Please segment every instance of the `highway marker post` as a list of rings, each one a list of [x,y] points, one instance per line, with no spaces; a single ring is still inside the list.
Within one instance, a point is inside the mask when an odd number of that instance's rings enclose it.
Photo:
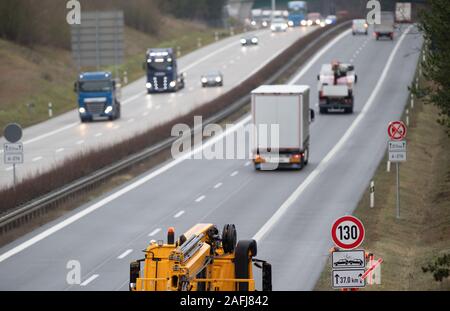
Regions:
[[[355,217],[350,215],[346,215],[337,219],[332,226],[331,233],[332,239],[336,246],[332,248],[332,269],[331,278],[332,288],[339,289],[343,291],[350,290],[356,290],[366,286],[366,281],[361,277],[364,275],[366,263],[365,258],[365,251],[362,249],[355,249],[361,245],[364,238],[365,232],[364,227],[361,221]]]
[[[5,127],[4,132],[4,137],[9,142],[4,144],[4,164],[12,164],[13,168],[13,184],[15,188],[17,182],[16,175],[16,164],[23,164],[23,144],[19,141],[22,137],[22,129],[20,125],[16,123],[10,123]]]
[[[373,208],[375,204],[375,188],[374,181],[371,181],[369,190],[370,194],[370,208]]]
[[[51,102],[49,102],[48,105],[48,112],[49,118],[52,118],[53,116],[53,107]]]
[[[407,129],[406,125],[401,121],[395,121],[388,124],[388,134],[390,139],[388,141],[388,151],[389,161],[395,162],[396,166],[396,214],[396,218],[399,219],[400,217],[400,186],[399,167],[399,163],[406,161],[406,146],[407,146],[405,138],[406,137]]]

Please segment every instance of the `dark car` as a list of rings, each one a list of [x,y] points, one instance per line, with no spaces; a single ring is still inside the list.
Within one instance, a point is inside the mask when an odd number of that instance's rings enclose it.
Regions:
[[[216,71],[212,72],[210,72],[204,75],[202,75],[201,80],[202,87],[215,86],[223,86],[223,76],[220,72]]]
[[[346,265],[350,264],[349,263],[349,261],[347,259],[343,258],[334,263],[335,266]]]
[[[350,259],[349,261],[348,259],[348,264],[353,265],[363,265],[363,261],[360,259]]]
[[[240,40],[241,45],[244,46],[258,45],[258,41],[259,43],[258,37],[254,36],[250,36],[246,37],[242,37]]]

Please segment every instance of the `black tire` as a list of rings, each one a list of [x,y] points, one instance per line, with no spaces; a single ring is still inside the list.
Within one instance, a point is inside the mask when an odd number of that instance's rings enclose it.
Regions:
[[[319,110],[319,113],[322,114],[326,114],[328,112],[327,108],[322,108],[322,106]]]
[[[88,118],[82,118],[80,117],[81,124],[82,123],[84,123],[89,122]]]
[[[251,258],[257,255],[257,244],[255,240],[242,240],[237,243],[235,254],[235,262],[234,260],[235,268],[235,279],[249,279],[250,277],[249,265],[251,262]],[[237,291],[249,291],[248,283],[241,282],[236,284]]]
[[[223,248],[225,253],[233,253],[236,247],[237,241],[237,234],[236,229],[234,224],[225,224],[223,229],[222,232],[222,246]]]
[[[306,157],[304,159],[304,165],[306,166],[308,164],[309,160],[309,148],[306,148],[305,153]]]
[[[352,32],[352,35],[355,36],[355,32]]]

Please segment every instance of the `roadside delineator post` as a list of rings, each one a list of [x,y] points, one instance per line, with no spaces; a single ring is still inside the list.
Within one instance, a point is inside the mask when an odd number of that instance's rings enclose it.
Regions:
[[[127,71],[124,71],[123,74],[123,80],[124,84],[128,84],[128,80]]]
[[[374,181],[371,181],[370,186],[370,208],[373,208],[374,207],[375,199],[375,190]]]
[[[52,118],[53,117],[53,113],[52,104],[50,101],[48,104],[48,112],[49,118]]]
[[[202,45],[202,41],[201,38],[198,38],[197,41],[198,44],[197,45],[199,49]]]
[[[219,39],[219,35],[217,31],[215,33],[215,41],[218,41]]]
[[[391,161],[388,160],[387,162],[386,171],[389,172],[390,172],[391,168]]]
[[[177,46],[177,57],[180,57],[181,55],[181,50],[180,46]]]
[[[410,105],[412,110],[414,107],[414,94],[411,94],[411,100]]]
[[[232,27],[230,27],[230,36],[233,36],[234,34],[234,28]]]
[[[409,109],[406,109],[406,126],[409,126]]]

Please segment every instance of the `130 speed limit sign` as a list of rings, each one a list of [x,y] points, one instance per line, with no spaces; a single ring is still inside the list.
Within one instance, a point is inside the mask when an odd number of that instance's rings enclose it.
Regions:
[[[362,222],[354,216],[347,215],[340,218],[335,221],[332,227],[331,233],[334,243],[340,248],[347,250],[357,248],[362,242],[364,238],[364,228]]]

